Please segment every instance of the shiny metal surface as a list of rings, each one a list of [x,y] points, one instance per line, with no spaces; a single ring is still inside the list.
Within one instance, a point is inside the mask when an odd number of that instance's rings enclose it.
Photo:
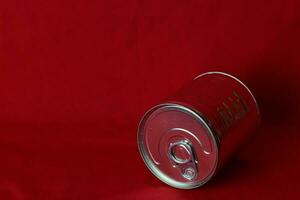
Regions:
[[[189,108],[180,105],[172,104],[163,104],[155,107],[148,112],[141,121],[138,133],[138,143],[140,152],[146,164],[153,174],[166,183],[177,188],[188,189],[197,187],[207,182],[215,172],[218,161],[218,145],[214,135],[208,125],[201,116]]]
[[[224,72],[216,71],[210,71],[212,72],[207,72],[199,75],[192,80],[195,80],[201,77],[208,75],[214,75],[218,74],[224,76],[225,76],[234,80],[244,87],[251,96],[256,106],[256,110],[258,114],[259,118],[260,118],[260,110],[256,99],[251,91],[247,86],[247,85],[242,82],[241,80],[234,76]]]
[[[260,121],[260,114],[258,105],[253,95],[246,85],[234,76],[221,72],[208,72],[198,76],[190,83],[165,100],[164,103],[154,107],[145,114],[140,123],[138,131],[138,144],[140,153],[145,163],[154,175],[164,182],[174,187],[184,189],[189,189],[201,186],[211,179],[230,159],[234,154],[252,138],[255,133]]]

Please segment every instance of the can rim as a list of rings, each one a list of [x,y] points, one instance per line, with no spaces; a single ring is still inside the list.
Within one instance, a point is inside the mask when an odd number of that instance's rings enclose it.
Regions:
[[[259,123],[260,125],[261,117],[260,111],[257,100],[256,99],[251,91],[246,84],[236,77],[230,74],[224,72],[218,71],[209,71],[211,72],[206,72],[199,75],[194,78],[193,80],[195,80],[203,76],[208,75],[215,74],[219,74],[230,78],[238,82],[239,83],[245,88],[252,98],[255,104],[258,117],[259,121],[258,125]]]
[[[137,142],[139,151],[142,158],[147,167],[152,173],[156,177],[163,182],[173,187],[180,189],[191,189],[199,187],[203,185],[209,181],[216,173],[219,162],[219,142],[218,138],[213,129],[210,125],[209,121],[198,111],[197,111],[192,108],[182,105],[174,103],[164,103],[155,106],[149,109],[143,116],[139,123],[137,134]],[[166,175],[158,169],[150,158],[145,148],[145,145],[143,141],[143,136],[142,131],[143,125],[151,114],[156,110],[163,107],[174,108],[192,115],[194,117],[203,125],[208,132],[213,143],[217,147],[216,154],[216,158],[213,169],[208,176],[202,180],[198,182],[190,183],[184,183],[174,180]]]

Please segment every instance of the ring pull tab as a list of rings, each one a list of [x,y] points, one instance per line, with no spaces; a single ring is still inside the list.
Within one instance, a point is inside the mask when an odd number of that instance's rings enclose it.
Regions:
[[[169,144],[169,148],[168,155],[172,163],[173,167],[177,168],[180,170],[181,174],[185,179],[192,180],[197,177],[198,173],[198,168],[197,166],[198,162],[196,158],[192,144],[186,140],[181,140],[181,141]]]

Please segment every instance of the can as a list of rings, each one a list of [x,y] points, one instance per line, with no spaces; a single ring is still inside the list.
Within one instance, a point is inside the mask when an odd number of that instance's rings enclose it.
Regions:
[[[246,85],[234,76],[221,72],[208,72],[198,76],[192,81],[173,95],[169,97],[160,104],[150,109],[143,117],[140,122],[137,135],[139,151],[146,165],[155,176],[167,184],[176,188],[185,189],[190,189],[199,187],[208,182],[224,165],[255,133],[260,121],[259,109],[256,101],[253,95]]]

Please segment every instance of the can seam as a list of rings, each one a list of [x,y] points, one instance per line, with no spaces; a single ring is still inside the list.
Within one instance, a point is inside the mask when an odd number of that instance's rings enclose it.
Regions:
[[[147,167],[158,179],[167,184],[173,187],[180,189],[191,189],[199,187],[203,185],[209,181],[215,175],[218,168],[219,163],[220,145],[219,139],[213,128],[210,124],[209,120],[205,117],[198,111],[197,111],[189,106],[179,104],[175,103],[170,103],[166,102],[168,103],[163,103],[155,106],[149,109],[143,116],[139,123],[138,133],[137,136],[137,140],[138,148],[142,158],[145,163]],[[178,108],[180,109],[188,112],[194,116],[201,121],[202,121],[208,131],[213,139],[215,144],[217,148],[217,157],[216,162],[212,171],[211,174],[198,184],[192,185],[187,186],[189,187],[181,187],[171,182],[178,182],[171,179],[164,174],[158,169],[155,167],[151,160],[148,159],[149,155],[145,155],[146,153],[145,149],[144,148],[144,144],[141,139],[140,130],[142,126],[142,123],[146,120],[149,115],[157,109],[163,107],[167,107],[165,106],[170,107]],[[165,179],[170,179],[170,181],[164,180]]]

